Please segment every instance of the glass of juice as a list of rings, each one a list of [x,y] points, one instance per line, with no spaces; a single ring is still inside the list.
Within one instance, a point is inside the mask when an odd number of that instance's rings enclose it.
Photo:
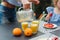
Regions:
[[[32,30],[33,34],[36,34],[38,31],[38,24],[31,24],[30,27]]]
[[[33,21],[32,20],[32,24],[38,24],[39,26],[39,21],[37,20]]]
[[[22,22],[21,24],[23,32],[27,27],[28,29],[28,22]]]

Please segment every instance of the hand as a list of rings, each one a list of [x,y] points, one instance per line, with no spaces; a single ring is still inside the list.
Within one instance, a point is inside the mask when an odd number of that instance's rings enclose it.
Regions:
[[[33,3],[36,4],[36,5],[40,3],[40,1],[38,0],[28,0],[28,1]]]
[[[48,14],[45,19],[46,20],[48,21],[50,18],[50,14]]]

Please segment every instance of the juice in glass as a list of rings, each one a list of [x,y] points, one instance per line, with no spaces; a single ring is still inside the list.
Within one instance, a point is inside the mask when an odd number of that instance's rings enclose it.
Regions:
[[[28,22],[22,22],[21,26],[22,24],[22,28],[23,32],[27,27],[28,29]]]
[[[38,29],[38,24],[31,24],[30,28],[32,29],[33,34],[37,33]]]

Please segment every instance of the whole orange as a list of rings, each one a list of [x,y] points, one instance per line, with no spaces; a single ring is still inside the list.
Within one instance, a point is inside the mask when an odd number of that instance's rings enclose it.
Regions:
[[[26,28],[24,31],[24,35],[27,36],[32,36],[32,32],[31,28]]]
[[[22,30],[19,28],[14,28],[12,32],[13,35],[18,36],[22,34]]]

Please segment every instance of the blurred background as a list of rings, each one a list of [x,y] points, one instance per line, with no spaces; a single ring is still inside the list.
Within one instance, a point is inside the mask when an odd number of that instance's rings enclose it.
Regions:
[[[43,12],[44,10],[47,15],[46,7],[51,6],[52,0],[39,0],[40,2],[40,4],[36,5],[32,3],[32,8],[34,12],[35,14],[36,12],[36,17],[38,20],[38,18]],[[19,7],[16,7],[16,9],[17,11]],[[3,0],[0,0],[0,4],[1,2]],[[21,7],[23,6],[22,4]]]

